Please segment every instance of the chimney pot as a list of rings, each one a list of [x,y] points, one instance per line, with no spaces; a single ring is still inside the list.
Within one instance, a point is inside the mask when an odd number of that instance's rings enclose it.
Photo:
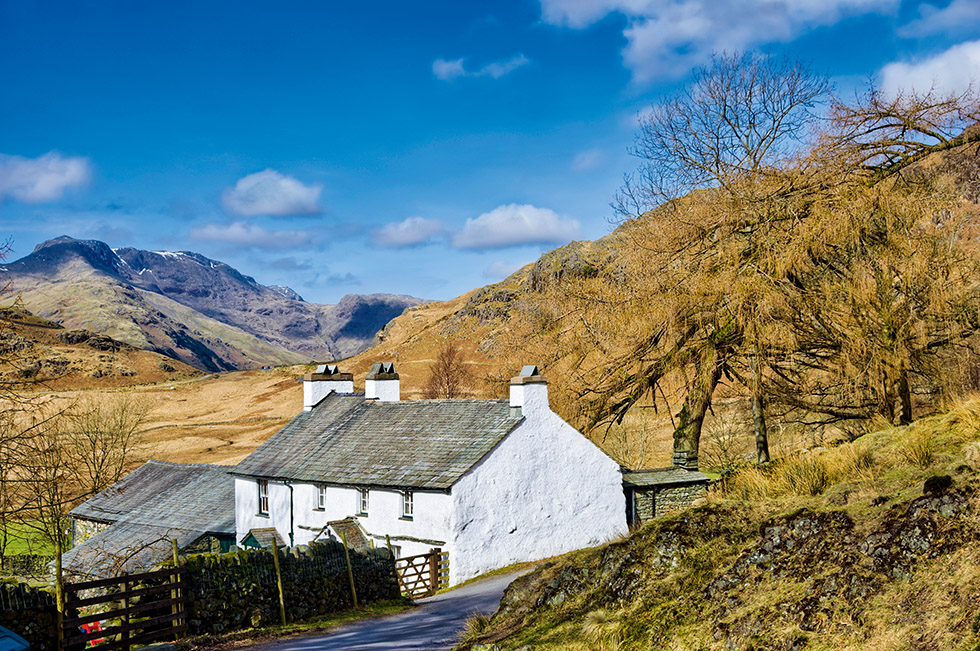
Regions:
[[[309,411],[329,394],[334,393],[348,394],[353,393],[353,374],[341,372],[337,365],[327,364],[319,364],[314,371],[303,376],[304,396],[304,411]]]
[[[518,376],[512,377],[510,384],[510,406],[523,408],[526,412],[532,403],[542,403],[545,408],[550,410],[548,398],[547,381],[540,373],[536,365],[525,365]]]
[[[378,362],[373,364],[365,378],[365,399],[372,399],[382,402],[400,401],[400,378],[392,362]]]

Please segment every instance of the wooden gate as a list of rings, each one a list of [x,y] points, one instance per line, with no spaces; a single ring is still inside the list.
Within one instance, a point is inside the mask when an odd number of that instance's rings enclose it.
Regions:
[[[65,584],[65,608],[67,613],[79,608],[81,614],[77,617],[64,619],[62,623],[63,641],[61,651],[83,650],[90,641],[100,650],[120,649],[127,651],[132,647],[167,640],[174,640],[186,630],[183,575],[183,568],[174,568],[85,582]],[[83,596],[83,593],[96,593],[91,596]],[[98,608],[105,605],[109,608]]]
[[[449,559],[448,552],[444,552],[438,547],[425,554],[396,559],[395,565],[400,587],[403,595],[413,598],[430,596],[436,593],[440,588],[447,587],[449,583]]]

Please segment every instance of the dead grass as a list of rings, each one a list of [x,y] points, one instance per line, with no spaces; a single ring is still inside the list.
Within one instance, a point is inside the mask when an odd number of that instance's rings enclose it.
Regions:
[[[741,468],[727,483],[723,495],[744,500],[758,501],[787,496],[819,496],[835,484],[845,481],[871,481],[881,472],[869,442],[859,440],[828,449],[818,449],[792,455],[788,458],[778,459],[766,467],[750,466]]]
[[[466,638],[472,638],[484,632],[489,626],[491,617],[486,614],[475,612],[465,621],[462,634]]]

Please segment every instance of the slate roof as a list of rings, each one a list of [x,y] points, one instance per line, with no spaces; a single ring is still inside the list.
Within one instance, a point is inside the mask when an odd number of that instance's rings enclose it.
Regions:
[[[673,467],[645,470],[623,471],[624,486],[634,488],[648,488],[671,485],[707,483],[710,479],[700,472]]]
[[[327,523],[328,527],[336,534],[338,540],[343,540],[346,535],[346,541],[349,547],[357,549],[359,548],[370,547],[370,542],[366,534],[355,517],[352,516],[341,520],[333,521]]]
[[[269,527],[265,528],[251,528],[241,542],[243,545],[249,536],[262,548],[271,548],[274,542],[280,547],[286,546],[285,542],[278,532],[275,527]]]
[[[234,509],[234,479],[227,474],[234,467],[199,464],[182,464],[150,460],[111,486],[70,511],[71,516],[107,522],[115,522],[122,520],[149,525],[195,529],[211,532],[231,533],[235,532]]]
[[[104,578],[117,575],[125,571],[130,572],[146,569],[172,557],[172,540],[177,539],[179,549],[186,547],[200,538],[205,532],[172,527],[117,522],[62,555],[65,572],[95,578]]]
[[[129,558],[124,569],[149,566],[172,555],[171,539],[177,539],[179,548],[185,547],[206,534],[231,535],[235,534],[235,513],[234,478],[227,472],[233,467],[198,464],[180,464],[152,460],[69,512],[72,516],[112,523],[107,528],[66,553],[64,557],[65,567],[80,573],[101,575],[122,558]]]
[[[422,400],[391,402],[368,401],[361,395],[330,394],[310,411],[301,413],[237,466],[233,472],[238,475],[343,485],[446,490],[488,453],[523,420],[522,411],[510,407],[509,400],[464,399]]]

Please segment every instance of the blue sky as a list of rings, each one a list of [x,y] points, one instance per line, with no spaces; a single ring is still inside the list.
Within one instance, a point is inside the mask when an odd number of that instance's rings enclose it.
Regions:
[[[789,52],[829,75],[845,94],[872,77],[887,89],[909,86],[961,89],[980,76],[980,1],[902,2],[898,0],[533,0],[511,2],[339,3],[170,2],[0,0],[0,221],[0,235],[13,238],[13,259],[28,254],[38,242],[64,234],[152,250],[192,250],[229,263],[264,284],[286,284],[314,302],[334,302],[347,293],[393,292],[444,300],[486,284],[572,239],[594,239],[610,231],[610,202],[633,163],[628,154],[640,112],[677,87],[715,51]]]

